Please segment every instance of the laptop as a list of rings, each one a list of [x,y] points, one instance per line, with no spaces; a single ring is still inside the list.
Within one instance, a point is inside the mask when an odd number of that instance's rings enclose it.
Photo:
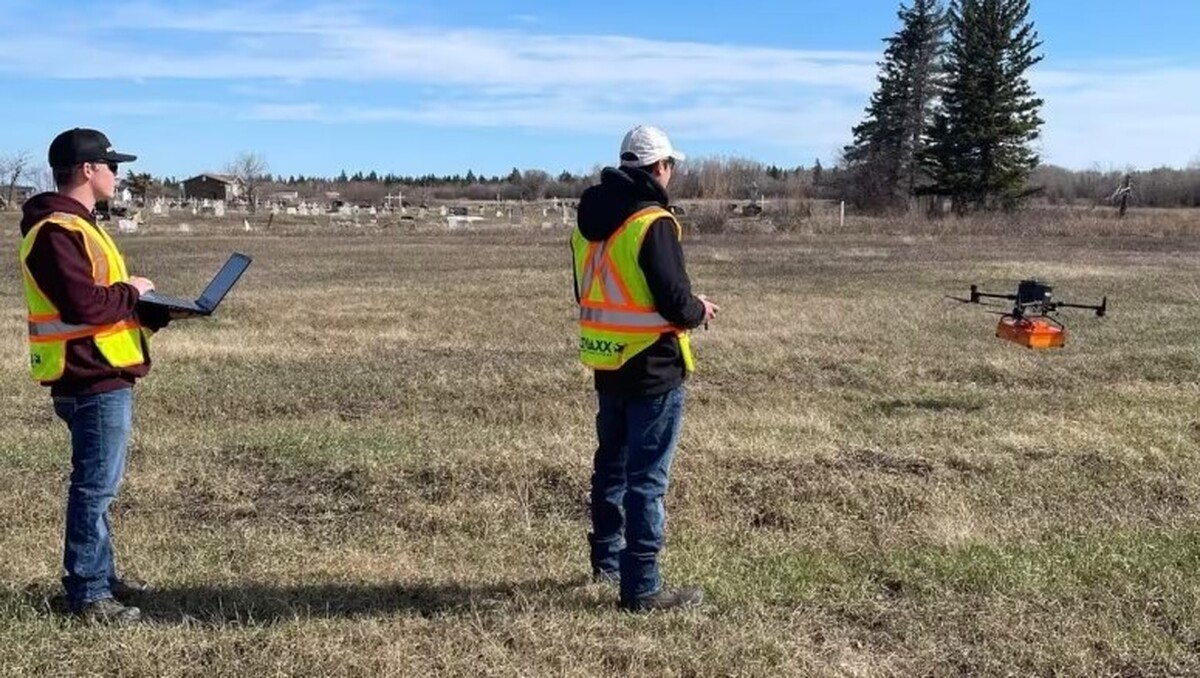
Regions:
[[[182,311],[196,315],[207,316],[212,314],[252,261],[252,258],[244,254],[235,252],[229,258],[197,299],[193,301],[152,291],[140,296],[139,303],[163,307],[171,311]]]

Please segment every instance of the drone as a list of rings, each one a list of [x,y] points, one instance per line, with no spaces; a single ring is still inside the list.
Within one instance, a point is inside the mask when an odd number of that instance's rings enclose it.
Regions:
[[[1016,294],[1000,294],[980,292],[977,285],[971,284],[969,298],[948,297],[959,302],[996,306],[982,300],[987,299],[1000,299],[1014,302],[1012,310],[1005,313],[997,313],[1002,316],[996,330],[996,337],[1034,349],[1060,348],[1064,346],[1067,336],[1064,325],[1053,316],[1060,308],[1072,308],[1093,310],[1098,318],[1107,315],[1107,296],[1103,297],[1099,305],[1078,304],[1053,300],[1052,295],[1052,286],[1036,280],[1021,280],[1018,285]]]

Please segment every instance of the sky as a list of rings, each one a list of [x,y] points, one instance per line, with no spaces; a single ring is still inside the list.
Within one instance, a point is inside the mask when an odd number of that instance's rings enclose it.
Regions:
[[[40,163],[54,134],[74,126],[99,128],[122,150],[140,155],[130,169],[177,177],[222,169],[241,152],[262,153],[274,174],[334,175],[343,170],[400,174],[507,173],[513,168],[581,173],[615,161],[621,137],[633,124],[657,124],[688,157],[739,157],[787,167],[834,163],[874,90],[883,39],[898,30],[897,3],[890,0],[743,0],[705,5],[694,0],[608,0],[596,2],[314,0],[98,1],[0,0],[0,156],[27,151]],[[1038,146],[1044,162],[1074,169],[1139,169],[1200,164],[1200,4],[1194,0],[1032,0],[1032,15],[1046,59],[1029,73],[1046,120]]]

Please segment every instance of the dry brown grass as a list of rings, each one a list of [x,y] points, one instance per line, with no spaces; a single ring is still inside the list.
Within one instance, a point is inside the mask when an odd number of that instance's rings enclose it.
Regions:
[[[141,385],[129,474],[114,516],[121,563],[161,589],[143,604],[153,621],[130,631],[87,627],[54,612],[67,462],[66,436],[44,393],[25,378],[21,294],[14,267],[3,268],[1,333],[8,395],[0,400],[0,503],[0,675],[789,675],[844,676],[973,675],[1193,675],[1200,671],[1200,387],[1200,287],[1194,226],[1159,225],[1116,237],[1098,222],[1043,240],[999,238],[989,225],[959,224],[960,233],[749,235],[689,237],[685,244],[694,283],[723,305],[721,320],[696,337],[699,360],[671,490],[667,576],[704,585],[711,603],[695,613],[634,617],[616,611],[614,590],[585,583],[586,486],[594,436],[589,376],[575,363],[566,232],[442,234],[368,228],[340,238],[294,226],[286,235],[160,232],[120,238],[132,266],[170,291],[194,291],[232,248],[257,259],[217,318],[173,325],[156,339],[154,374]],[[942,299],[974,282],[1000,288],[1028,275],[1048,278],[1064,298],[1111,297],[1111,318],[1068,314],[1071,342],[1060,352],[1037,354],[992,338],[993,316]],[[15,237],[2,254],[14,261]]]

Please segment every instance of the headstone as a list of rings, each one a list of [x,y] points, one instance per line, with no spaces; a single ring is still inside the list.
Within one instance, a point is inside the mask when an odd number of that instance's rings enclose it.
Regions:
[[[120,219],[117,223],[118,233],[136,233],[138,230],[138,223],[131,219]]]
[[[219,201],[214,203],[213,210],[215,217],[225,217],[225,204]]]
[[[179,224],[178,228],[179,232],[183,233],[187,233],[191,232],[190,224],[184,222]]]

